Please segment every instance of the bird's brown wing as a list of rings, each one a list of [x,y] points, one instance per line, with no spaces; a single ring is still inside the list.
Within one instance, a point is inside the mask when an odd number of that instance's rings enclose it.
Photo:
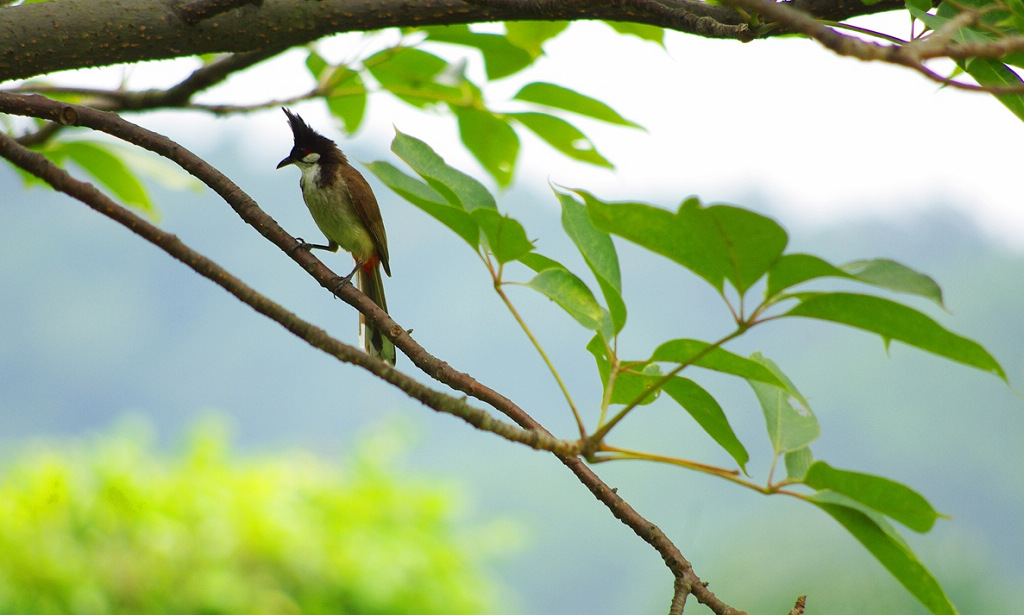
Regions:
[[[354,206],[358,215],[370,234],[379,260],[386,274],[391,277],[386,234],[378,203],[367,181],[356,169],[348,164],[342,166],[342,173],[349,191]]]

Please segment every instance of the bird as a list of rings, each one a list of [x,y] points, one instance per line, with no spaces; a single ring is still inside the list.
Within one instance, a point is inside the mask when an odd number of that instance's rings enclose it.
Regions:
[[[293,134],[294,144],[288,156],[277,165],[277,170],[292,164],[302,170],[299,183],[304,201],[316,225],[328,240],[327,245],[308,243],[300,239],[303,248],[337,252],[339,247],[351,253],[356,265],[341,283],[346,283],[357,273],[357,287],[383,310],[387,311],[381,271],[391,276],[385,228],[378,203],[367,181],[350,163],[334,141],[315,131],[297,114],[282,106]],[[396,351],[392,342],[383,335],[382,331],[370,323],[360,314],[360,339],[367,353],[394,365],[396,361]]]

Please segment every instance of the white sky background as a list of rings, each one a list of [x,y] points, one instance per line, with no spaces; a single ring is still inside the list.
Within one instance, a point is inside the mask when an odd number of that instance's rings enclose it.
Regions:
[[[1002,245],[1024,251],[1024,207],[1019,190],[1021,121],[988,95],[945,89],[908,69],[838,57],[813,42],[792,38],[746,43],[714,41],[669,32],[665,48],[615,33],[602,23],[577,23],[545,47],[548,56],[525,73],[484,88],[490,102],[496,110],[528,80],[549,80],[595,97],[648,129],[648,133],[570,117],[617,167],[614,172],[571,162],[535,139],[524,137],[517,179],[587,188],[608,199],[649,199],[661,193],[660,205],[674,208],[683,197],[697,193],[705,202],[728,201],[742,205],[753,196],[767,199],[788,224],[835,224],[863,215],[899,216],[936,205],[961,210]],[[366,124],[354,138],[385,153],[394,125],[427,141],[452,163],[483,179],[485,175],[457,143],[453,120],[448,116],[429,117],[382,94],[371,99]],[[290,134],[276,111],[218,120],[190,115],[187,124],[169,114],[143,122],[182,141],[194,143],[225,138],[225,121],[235,128],[231,138],[244,138],[255,165],[281,158],[290,146]],[[300,52],[293,51],[264,69],[240,75],[201,99],[207,102],[242,103],[297,95],[312,86]],[[131,86],[166,87],[192,70],[194,63],[183,61],[131,68]],[[353,57],[367,41],[347,34],[321,43],[320,50],[331,62]],[[910,26],[904,15],[894,14],[863,19],[856,22],[906,38]],[[340,136],[318,101],[297,107],[310,123],[335,138]],[[470,77],[481,75],[479,56],[470,51]],[[97,71],[84,71],[75,77],[96,85]],[[124,69],[101,70],[116,80]]]

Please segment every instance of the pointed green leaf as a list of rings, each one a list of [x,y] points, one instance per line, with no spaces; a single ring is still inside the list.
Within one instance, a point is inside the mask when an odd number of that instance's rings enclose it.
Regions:
[[[327,105],[332,114],[342,120],[346,132],[350,134],[358,130],[364,118],[367,100],[367,90],[360,73],[343,66],[334,69],[329,80],[331,84],[330,92],[327,96]]]
[[[666,382],[663,388],[665,392],[689,413],[696,421],[719,445],[723,447],[744,471],[749,455],[732,429],[722,409],[715,399],[704,389],[687,378],[675,377]]]
[[[417,48],[405,47],[396,47],[383,50],[366,59],[364,64],[369,72],[383,88],[402,100],[414,106],[422,108],[439,102],[460,100],[464,98],[462,84],[454,85],[440,82],[440,74],[449,67],[447,62],[439,57]]]
[[[487,110],[468,107],[454,106],[452,108],[458,120],[460,136],[463,143],[489,174],[503,187],[508,186],[511,182],[520,145],[518,137],[508,122]]]
[[[765,294],[766,298],[773,298],[784,290],[810,280],[825,277],[833,277],[850,278],[849,274],[820,258],[812,255],[797,253],[783,254],[772,266],[768,272],[767,285]]]
[[[400,196],[421,209],[455,232],[475,249],[478,248],[480,235],[479,227],[470,214],[460,207],[449,204],[446,199],[427,184],[402,172],[389,163],[378,161],[366,166],[386,185]]]
[[[825,277],[832,277],[855,280],[890,290],[923,296],[943,306],[941,289],[932,278],[895,261],[884,259],[856,260],[837,267],[818,257],[805,254],[785,254],[776,261],[769,271],[766,297],[771,298],[776,296],[784,290],[810,280]]]
[[[809,447],[805,446],[785,454],[784,458],[787,471],[787,476],[789,479],[799,481],[803,479],[808,469],[814,462],[814,457]]]
[[[602,390],[606,390],[609,385],[611,370],[611,362],[608,356],[608,344],[601,334],[596,334],[588,343],[586,348],[595,358],[596,364],[602,383]]]
[[[562,210],[562,224],[569,238],[573,241],[596,278],[604,296],[613,322],[614,334],[620,332],[626,321],[626,307],[621,295],[621,281],[618,257],[610,236],[594,227],[586,213],[585,207],[569,195],[556,191]]]
[[[414,137],[407,135],[396,129],[396,135],[390,148],[451,205],[470,211],[480,207],[497,210],[496,201],[484,185],[470,176],[450,166],[426,143]]]
[[[517,257],[519,261],[537,273],[547,269],[559,269],[567,271],[567,269],[559,262],[535,252],[530,252]]]
[[[560,152],[573,159],[608,168],[613,168],[612,164],[597,151],[593,142],[576,127],[563,119],[543,113],[529,112],[508,114],[508,117],[513,118]]]
[[[647,405],[659,398],[661,392],[661,388],[654,388],[664,375],[656,364],[644,363],[633,363],[617,372],[610,401],[611,404],[630,404]]]
[[[642,396],[637,405],[647,405],[656,400],[660,394],[660,389],[650,390],[660,380],[663,375],[656,364],[640,362],[620,363],[620,367],[615,376],[614,386],[608,399],[609,404],[626,404],[633,403]],[[611,369],[611,362],[608,356],[608,344],[605,338],[600,333],[591,339],[587,346],[587,350],[595,357],[603,388],[606,392],[610,385]]]
[[[820,425],[806,401],[796,388],[775,363],[756,352],[750,358],[760,363],[772,371],[786,386],[782,388],[753,380],[748,380],[758,399],[765,417],[767,430],[775,455],[798,450],[807,446],[820,435]]]
[[[926,12],[932,10],[932,4],[931,0],[906,0],[906,4],[909,9],[914,9],[922,12]]]
[[[606,21],[606,23],[618,33],[635,36],[643,40],[654,42],[664,47],[664,29],[660,27],[631,22],[626,22]]]
[[[890,300],[874,296],[848,293],[799,293],[792,296],[801,302],[784,316],[799,316],[836,322],[878,334],[886,341],[897,340],[943,357],[993,373],[1005,381],[1007,376],[997,361],[978,343],[950,332],[921,312]]]
[[[305,62],[306,66],[313,78],[319,81],[325,70],[327,69],[328,65],[325,59],[315,51],[310,51]]]
[[[852,261],[841,266],[842,270],[858,280],[891,290],[918,295],[930,299],[943,307],[943,300],[941,288],[932,278],[895,261],[887,259],[872,259]]]
[[[637,128],[642,128],[637,124],[624,118],[606,104],[593,98],[589,97],[567,88],[549,83],[539,82],[532,82],[522,87],[513,98],[519,100],[568,111],[610,123]]]
[[[848,531],[913,595],[935,615],[957,615],[956,610],[938,582],[921,562],[899,534],[883,517],[863,508],[853,500],[834,492],[822,491],[808,497],[809,500],[835,519]]]
[[[543,54],[542,45],[549,40],[554,38],[568,27],[568,21],[512,21],[505,23],[506,35],[510,42],[527,51],[535,58]]]
[[[153,213],[153,206],[143,185],[121,160],[105,146],[97,142],[81,141],[60,141],[52,146],[61,150],[62,154],[75,163],[111,192],[116,197],[129,205]]]
[[[488,246],[491,252],[500,263],[505,263],[519,258],[532,250],[533,246],[527,237],[524,229],[518,221],[489,208],[477,208],[470,213],[477,223],[487,239]]]
[[[537,274],[527,285],[553,300],[584,327],[598,332],[610,339],[610,316],[597,302],[591,291],[578,277],[563,269],[546,269]]]
[[[597,228],[619,235],[652,251],[664,255],[697,274],[714,286],[720,293],[724,292],[723,283],[727,279],[741,294],[750,288],[781,256],[788,240],[787,234],[775,221],[745,209],[724,205],[705,207],[695,198],[687,199],[675,214],[660,208],[640,203],[606,203],[583,190],[575,190],[586,202],[589,214]]]
[[[772,385],[783,389],[787,385],[770,369],[760,362],[743,357],[703,341],[691,339],[675,339],[661,344],[653,353],[650,361],[662,361],[683,364],[691,364],[713,370]]]
[[[498,34],[474,32],[465,24],[445,26],[431,26],[422,28],[428,35],[429,41],[448,43],[476,48],[482,54],[488,79],[495,80],[514,74],[531,65],[536,57],[512,42],[505,36]]]
[[[917,532],[926,532],[931,529],[939,515],[923,496],[911,489],[899,483],[883,477],[836,469],[822,461],[817,461],[810,466],[804,478],[804,483],[817,490],[829,490],[840,493],[898,521]]]

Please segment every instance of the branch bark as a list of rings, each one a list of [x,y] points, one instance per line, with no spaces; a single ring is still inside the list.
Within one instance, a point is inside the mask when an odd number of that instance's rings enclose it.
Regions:
[[[644,23],[700,36],[748,41],[755,37],[742,15],[730,7],[687,0],[585,0],[374,0],[266,0],[256,3],[235,0],[186,2],[178,0],[62,0],[0,8],[0,82],[68,69],[223,52],[257,52],[304,44],[331,34],[394,27],[518,20],[572,20],[595,19]],[[870,5],[848,0],[793,0],[808,10],[835,20],[904,7],[903,2],[884,0]],[[186,7],[202,8],[201,18],[192,25],[180,12]]]

